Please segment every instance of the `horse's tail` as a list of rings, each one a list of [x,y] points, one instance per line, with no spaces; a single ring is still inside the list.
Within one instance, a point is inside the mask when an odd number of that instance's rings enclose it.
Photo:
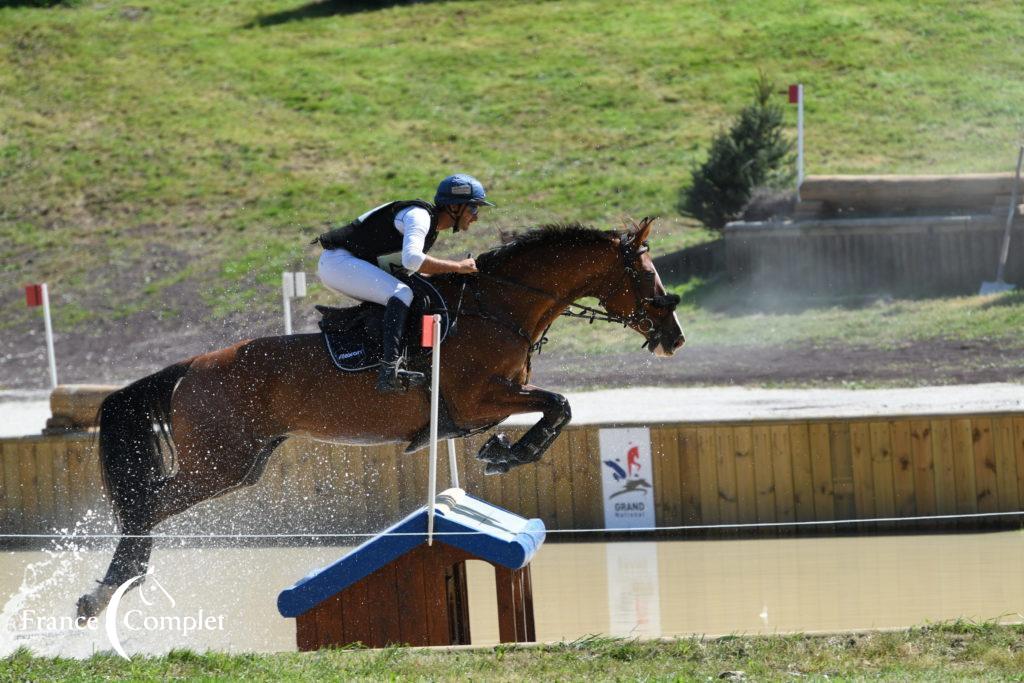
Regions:
[[[176,384],[186,374],[191,360],[172,365],[108,395],[103,401],[99,410],[99,452],[102,477],[123,533],[147,532],[152,520],[152,505],[158,482],[164,475],[164,451],[173,452],[170,429],[171,398]]]

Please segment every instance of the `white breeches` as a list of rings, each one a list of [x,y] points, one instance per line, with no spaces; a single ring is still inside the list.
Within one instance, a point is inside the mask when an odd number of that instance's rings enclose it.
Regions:
[[[385,305],[389,298],[397,297],[408,306],[412,303],[413,295],[411,288],[376,266],[354,256],[345,249],[323,250],[318,263],[318,276],[322,283],[330,289],[361,301],[367,301]]]

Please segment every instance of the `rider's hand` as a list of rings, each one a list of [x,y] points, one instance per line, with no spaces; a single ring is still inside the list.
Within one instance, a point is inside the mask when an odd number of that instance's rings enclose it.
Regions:
[[[462,274],[471,274],[479,272],[476,265],[475,259],[471,258],[467,258],[457,262],[457,268],[456,272]]]

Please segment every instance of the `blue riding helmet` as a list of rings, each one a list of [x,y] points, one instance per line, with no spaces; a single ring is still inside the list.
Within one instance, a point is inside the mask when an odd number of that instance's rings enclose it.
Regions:
[[[444,178],[440,183],[435,194],[434,205],[457,205],[464,204],[494,206],[494,204],[486,200],[486,192],[482,184],[475,178],[467,174],[456,174]]]

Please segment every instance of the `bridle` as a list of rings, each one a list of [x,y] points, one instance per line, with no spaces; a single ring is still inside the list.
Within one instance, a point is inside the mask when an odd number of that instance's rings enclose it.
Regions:
[[[560,316],[586,319],[591,323],[599,321],[621,324],[625,327],[632,327],[644,335],[645,341],[640,348],[652,347],[656,344],[655,333],[656,324],[647,311],[647,306],[663,309],[674,310],[680,301],[678,295],[670,294],[654,295],[654,273],[643,270],[635,265],[640,256],[649,251],[649,243],[623,239],[619,249],[624,268],[623,278],[632,278],[635,299],[633,311],[624,316],[607,311],[606,296],[599,296],[598,300],[604,310],[570,302]],[[538,341],[534,342],[529,333],[513,321],[506,321],[484,310],[480,302],[481,292],[475,287],[473,292],[477,305],[476,311],[465,311],[466,314],[491,320],[509,329],[525,340],[529,347],[529,353],[539,352],[547,341],[546,333],[550,326],[543,331]],[[559,299],[550,293],[535,287],[513,280],[492,274],[480,272],[475,275],[543,297],[557,303]],[[468,278],[463,280],[455,315],[459,315]],[[651,291],[651,296],[645,296],[643,291]],[[617,262],[612,268],[620,267]]]
[[[635,263],[641,255],[650,250],[647,241],[637,244],[632,240],[623,240],[620,246],[620,253],[623,257],[624,267],[623,277],[632,279],[635,298],[633,311],[625,316],[612,313],[607,310],[606,296],[599,296],[598,301],[604,310],[579,304],[571,303],[561,315],[568,317],[587,319],[591,324],[596,320],[621,324],[625,327],[632,327],[645,336],[645,341],[640,348],[653,347],[656,342],[654,333],[656,324],[647,311],[647,305],[661,309],[674,310],[680,301],[679,296],[674,294],[657,295],[653,293],[655,289],[654,283],[655,273],[638,268]],[[645,296],[644,291],[652,292],[650,296]]]

